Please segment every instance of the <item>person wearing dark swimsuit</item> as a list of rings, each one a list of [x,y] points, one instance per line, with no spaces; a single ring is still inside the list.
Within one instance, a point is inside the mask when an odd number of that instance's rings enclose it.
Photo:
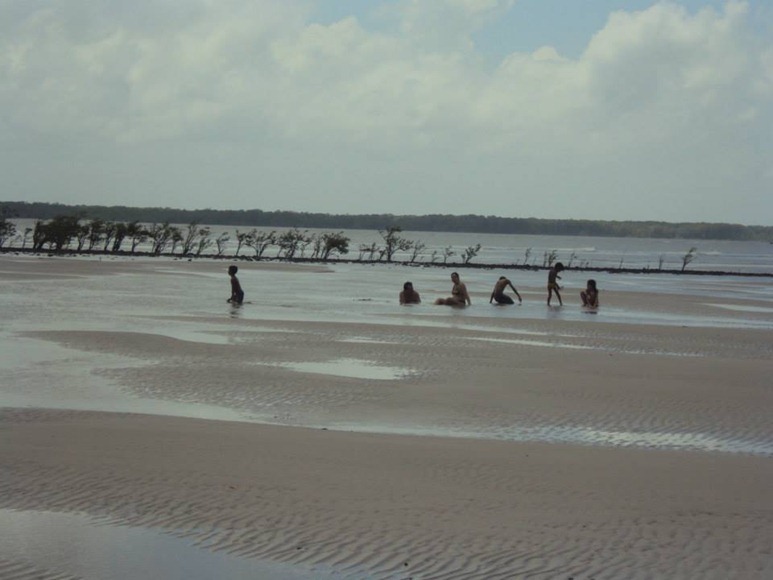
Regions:
[[[511,288],[517,297],[519,304],[522,303],[522,299],[516,288],[513,285],[510,280],[503,276],[501,276],[495,285],[490,298],[490,303],[496,300],[497,303],[501,305],[511,305],[515,303],[512,298],[504,293],[507,286]]]

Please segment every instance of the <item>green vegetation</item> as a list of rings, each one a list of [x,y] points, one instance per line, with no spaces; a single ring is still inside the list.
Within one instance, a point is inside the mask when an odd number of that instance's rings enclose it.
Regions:
[[[265,212],[261,210],[187,210],[167,208],[135,208],[123,206],[71,206],[60,204],[15,202],[0,202],[0,228],[4,219],[9,217],[48,220],[64,215],[76,215],[80,217],[107,222],[135,222],[169,224],[201,224],[231,226],[274,228],[321,228],[379,230],[388,233],[391,226],[384,229],[385,224],[400,224],[399,231],[425,231],[584,236],[735,240],[773,241],[773,227],[715,223],[673,223],[648,221],[553,220],[530,218],[505,218],[493,216],[466,215],[462,216],[449,215],[399,216],[388,214],[345,215],[281,211]]]

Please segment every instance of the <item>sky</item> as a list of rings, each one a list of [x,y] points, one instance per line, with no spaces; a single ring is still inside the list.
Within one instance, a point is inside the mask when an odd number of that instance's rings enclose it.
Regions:
[[[773,1],[678,0],[657,2],[642,0],[259,0],[0,0],[0,200],[187,208],[283,210],[326,213],[465,214],[568,219],[689,221],[773,225]]]

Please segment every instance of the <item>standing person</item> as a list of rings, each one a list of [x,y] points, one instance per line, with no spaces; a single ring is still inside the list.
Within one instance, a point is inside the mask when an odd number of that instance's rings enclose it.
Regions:
[[[583,307],[596,308],[599,306],[599,297],[596,282],[594,279],[589,279],[586,285],[586,289],[580,293]]]
[[[417,304],[421,303],[420,296],[418,292],[414,290],[412,282],[409,281],[405,282],[402,290],[399,295],[399,303],[402,305],[413,304]]]
[[[505,294],[504,292],[507,286],[509,286],[518,298],[519,304],[522,303],[522,299],[520,295],[509,279],[504,276],[501,276],[494,286],[490,299],[490,303],[496,300],[497,303],[501,305],[510,305],[514,304],[513,299]]]
[[[562,305],[562,299],[559,291],[560,287],[556,281],[562,279],[558,274],[564,270],[564,266],[561,262],[557,262],[549,271],[547,289],[548,290],[547,305],[550,306],[553,293],[555,293],[559,301],[559,304]]]
[[[458,273],[454,272],[451,275],[451,279],[453,283],[451,294],[451,297],[445,299],[441,298],[437,299],[435,303],[439,305],[460,306],[471,305],[471,300],[465,284],[461,282],[460,278]]]
[[[239,281],[236,275],[238,268],[235,264],[228,267],[228,273],[230,277],[231,285],[231,297],[226,301],[233,304],[242,304],[244,300],[244,294]]]

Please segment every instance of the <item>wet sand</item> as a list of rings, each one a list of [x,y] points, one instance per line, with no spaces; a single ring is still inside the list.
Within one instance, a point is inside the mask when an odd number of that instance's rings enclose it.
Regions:
[[[0,384],[0,508],[83,514],[102,524],[122,524],[159,530],[209,550],[291,565],[302,575],[356,578],[730,578],[766,578],[773,575],[773,429],[770,425],[773,346],[766,284],[736,289],[725,281],[718,296],[707,290],[688,297],[671,289],[604,293],[599,314],[582,313],[577,305],[546,311],[538,284],[518,286],[528,304],[521,309],[488,307],[486,292],[473,293],[474,306],[459,313],[439,307],[398,308],[378,288],[348,288],[328,269],[246,269],[248,282],[296,276],[301,287],[315,280],[356,296],[373,293],[372,314],[349,298],[317,310],[265,293],[265,303],[236,312],[222,305],[196,309],[196,302],[222,294],[224,264],[118,263],[106,268],[94,262],[56,262],[61,281],[32,262],[0,263],[0,300],[10,313],[24,307],[23,290],[34,281],[41,304],[9,319],[0,336],[6,352]],[[0,576],[55,578],[76,574],[65,567],[5,554],[0,557]],[[173,279],[204,296],[151,301]],[[116,309],[94,308],[104,292],[121,300]],[[93,316],[84,322],[77,295],[88,297]],[[72,303],[68,310],[57,296],[63,292]],[[647,322],[626,323],[627,312]],[[55,321],[45,306],[57,305]],[[673,317],[700,323],[673,324]]]

